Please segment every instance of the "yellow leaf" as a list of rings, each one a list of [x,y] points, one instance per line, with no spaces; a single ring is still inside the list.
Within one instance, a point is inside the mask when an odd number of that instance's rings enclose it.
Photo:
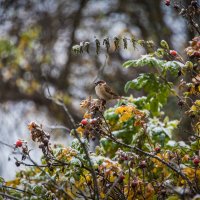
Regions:
[[[83,118],[91,119],[92,117],[91,113],[85,112],[87,113],[85,113]]]
[[[105,193],[101,192],[100,191],[100,196],[103,200],[105,197]]]
[[[9,181],[6,182],[6,186],[10,186],[14,187],[20,184],[20,178],[16,178],[16,179]]]
[[[194,105],[192,105],[190,109],[190,111],[195,112],[197,111],[197,107]]]
[[[146,187],[145,199],[149,199],[149,200],[153,198],[154,194],[154,190],[153,186],[149,183]]]
[[[200,107],[200,100],[196,100],[194,104]],[[199,87],[200,87],[200,86],[199,85]]]

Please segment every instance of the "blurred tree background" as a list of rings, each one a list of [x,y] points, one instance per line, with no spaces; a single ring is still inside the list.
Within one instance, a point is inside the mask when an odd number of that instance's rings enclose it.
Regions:
[[[20,127],[26,125],[28,119],[33,117],[41,123],[45,123],[46,117],[61,124],[69,125],[64,113],[62,113],[60,108],[54,104],[46,97],[50,94],[54,97],[61,97],[77,122],[80,116],[79,104],[81,100],[90,95],[94,95],[94,78],[103,79],[112,85],[118,93],[124,95],[123,86],[127,81],[136,77],[135,70],[121,68],[122,63],[128,59],[137,58],[143,49],[138,47],[134,50],[130,42],[126,51],[122,48],[115,52],[112,45],[108,55],[103,47],[98,56],[92,49],[89,54],[85,53],[78,56],[71,51],[73,45],[78,44],[82,41],[89,41],[94,47],[95,39],[99,39],[102,45],[103,39],[108,37],[112,40],[116,36],[126,37],[131,38],[132,36],[146,40],[152,40],[157,44],[163,39],[167,41],[173,49],[180,51],[183,47],[187,46],[187,41],[193,37],[194,33],[190,32],[185,21],[177,15],[173,7],[166,9],[164,1],[160,0],[149,1],[145,0],[64,0],[1,0],[0,15],[0,59],[0,120],[4,127],[0,129],[1,140],[7,141],[11,144],[10,138],[19,137],[21,131]],[[182,2],[187,4],[191,2],[186,0]],[[16,127],[13,131],[10,127]],[[173,107],[170,112],[174,113]],[[38,120],[43,116],[42,121]]]

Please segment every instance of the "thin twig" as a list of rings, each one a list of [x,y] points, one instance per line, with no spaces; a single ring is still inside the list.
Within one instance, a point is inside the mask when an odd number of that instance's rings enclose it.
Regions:
[[[10,186],[0,185],[0,187],[8,189],[10,189],[18,191],[29,194],[37,196],[35,195],[37,194],[31,193],[33,192],[23,190],[18,188],[15,188]]]
[[[29,154],[28,156],[29,160],[41,171],[48,177],[50,181],[52,181],[55,187],[59,190],[63,192],[64,192],[64,193],[67,197],[69,200],[73,200],[73,199],[62,187],[58,186],[56,181],[53,179],[52,178],[48,173],[44,170],[33,160],[32,159]]]
[[[82,197],[86,200],[90,200],[89,199],[78,187],[74,184],[72,185],[78,190],[80,194],[78,195],[84,196]]]
[[[74,135],[78,140],[82,147],[86,156],[86,158],[89,163],[89,165],[91,169],[90,173],[91,173],[93,179],[94,187],[94,198],[96,195],[97,199],[98,200],[99,200],[99,192],[97,180],[96,174],[91,161],[87,148],[85,144],[81,139],[79,136],[79,135],[76,130],[76,124],[73,118],[67,108],[63,102],[64,101],[54,99],[50,97],[47,98],[49,98],[55,103],[63,108],[68,117],[70,122],[73,127],[73,131]]]
[[[118,177],[109,189],[107,193],[106,192],[105,200],[107,200],[110,194],[119,181],[121,177],[121,176],[123,173],[123,171],[121,171]]]
[[[2,141],[0,141],[0,145],[1,144],[13,149],[14,148],[13,145],[10,145]]]
[[[10,199],[17,200],[21,200],[19,198],[12,196],[8,194],[6,194],[2,192],[0,192],[0,196],[2,196]]]
[[[184,179],[186,180],[192,192],[197,193],[196,188],[194,188],[192,183],[187,176],[177,169],[173,167],[170,163],[168,163],[162,159],[155,155],[144,151],[141,149],[137,147],[126,144],[120,141],[114,137],[113,136],[111,131],[109,127],[109,125],[107,125],[108,127],[109,134],[105,134],[106,136],[116,143],[122,146],[129,148],[133,150],[135,150],[143,154],[152,158],[154,158],[162,163],[178,174]],[[104,117],[102,113],[103,118],[106,123],[107,124],[105,117]]]
[[[94,79],[92,83],[96,82],[98,79],[102,74],[104,70],[107,65],[107,64],[109,57],[108,53],[107,52],[104,64],[101,66],[97,73],[97,75]]]
[[[71,130],[68,128],[64,126],[45,126],[48,128],[52,130],[61,129],[66,130],[69,134]]]
[[[186,180],[192,192],[196,193],[197,192],[195,188],[194,188],[192,183],[188,178],[187,176],[177,169],[173,167],[170,163],[168,163],[157,156],[153,154],[146,152],[137,147],[132,146],[124,143],[118,140],[112,136],[108,134],[106,136],[110,138],[111,140],[120,145],[131,149],[134,150],[135,150],[143,154],[152,158],[154,158],[160,162],[165,165],[169,168],[174,171],[178,174],[184,179]]]

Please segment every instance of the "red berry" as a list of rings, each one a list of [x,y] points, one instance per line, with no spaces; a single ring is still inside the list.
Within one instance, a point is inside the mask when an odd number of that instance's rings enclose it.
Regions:
[[[124,160],[125,162],[125,158],[123,156],[118,159],[123,162]]]
[[[91,121],[91,124],[94,124],[98,121],[96,120],[98,119],[95,118],[91,119],[90,123]]]
[[[128,160],[128,156],[125,155],[124,158],[126,160]]]
[[[139,167],[143,169],[146,168],[147,165],[145,160],[144,160],[139,163]]]
[[[122,182],[125,178],[124,174],[123,176],[122,174],[119,178],[119,182]]]
[[[166,6],[170,6],[170,0],[166,0],[165,3]]]
[[[199,162],[200,164],[200,159],[198,158],[194,158],[193,161],[194,165],[198,166]]]
[[[170,54],[173,56],[177,56],[177,51],[173,50],[170,50]]]
[[[126,177],[123,175],[121,175],[120,178],[123,179]]]
[[[81,122],[82,125],[87,125],[88,123],[87,119],[83,119]]]
[[[161,149],[159,148],[161,147],[155,147],[155,151],[158,153],[159,153]]]
[[[200,57],[200,53],[196,51],[197,52],[194,52],[193,56],[196,57]]]
[[[133,182],[131,184],[132,188],[133,188],[137,187],[139,183],[138,180],[133,180]]]
[[[17,147],[15,148],[22,147],[23,142],[21,140],[17,140],[15,146]]]

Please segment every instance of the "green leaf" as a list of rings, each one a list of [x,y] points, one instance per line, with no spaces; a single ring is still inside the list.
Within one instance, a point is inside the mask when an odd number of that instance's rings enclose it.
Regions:
[[[119,116],[114,112],[112,111],[110,112],[106,112],[104,113],[106,120],[112,121],[113,120],[118,120]]]
[[[184,68],[184,64],[181,63],[177,61],[169,61],[165,63],[162,65],[163,70],[166,71],[170,71],[170,72],[173,76],[177,76],[179,71],[183,66]]]
[[[143,88],[151,82],[154,81],[151,79],[155,79],[154,75],[152,74],[140,74],[137,78],[131,81],[128,81],[126,84],[124,89],[126,93],[129,89],[134,89],[139,90]]]
[[[177,196],[170,196],[166,199],[169,200],[179,200],[181,199]]]
[[[41,185],[36,185],[33,189],[34,193],[37,195],[41,195],[43,191],[44,187]]]
[[[129,81],[125,84],[124,91],[127,93],[129,89],[130,89],[132,84],[133,84],[133,81]]]
[[[35,187],[34,185],[33,192],[37,195],[41,195],[47,192],[47,189],[42,185],[36,185]],[[55,176],[55,175],[54,174],[54,176]],[[53,177],[52,176],[52,178],[53,178]]]
[[[0,40],[0,55],[5,54],[9,54],[13,48],[13,47],[10,42],[11,41],[5,40]]]
[[[123,64],[123,67],[127,68],[131,66],[133,63],[133,61],[131,60],[127,61]]]
[[[144,55],[140,58],[139,59],[126,61],[123,65],[123,67],[127,68],[130,67],[141,67],[145,66],[156,67],[160,68],[162,70],[162,74],[166,74],[166,71],[169,71],[173,76],[177,76],[178,73],[180,69],[184,67],[184,64],[180,63],[182,62],[175,61],[171,61],[161,60],[156,58],[152,55],[151,55],[147,54],[149,55]],[[157,53],[161,52],[160,53],[160,55],[162,55],[162,51],[158,51]]]
[[[157,115],[159,111],[159,104],[158,100],[159,99],[153,98],[152,99],[150,102],[150,108],[151,112],[155,115]]]
[[[151,55],[144,55],[140,58],[135,60],[126,61],[123,65],[123,67],[127,68],[132,66],[133,67],[151,66],[156,67],[161,67],[161,65],[165,63],[164,62],[163,60],[160,60],[156,58]]]
[[[133,102],[137,107],[137,108],[141,110],[146,109],[148,110],[149,106],[148,108],[147,97],[146,96],[142,96],[142,97],[135,98],[134,97]]]
[[[164,81],[160,80],[158,76],[154,74],[148,73],[150,74],[140,74],[136,79],[127,82],[124,89],[126,93],[129,89],[141,90],[142,89],[147,93],[147,97],[145,102],[146,106],[144,109],[147,109],[155,116],[159,115],[160,108],[167,102],[167,99],[171,92],[171,88],[169,87],[170,83],[162,82]]]
[[[82,165],[80,160],[78,158],[72,157],[71,161],[70,162],[71,165],[81,166]]]
[[[1,185],[5,182],[4,178],[0,177],[0,185]]]
[[[169,46],[167,42],[164,40],[163,39],[160,43],[161,47],[165,48],[163,49],[168,49],[169,51]]]
[[[148,123],[147,126],[147,131],[154,141],[159,143],[163,146],[172,138],[172,134],[174,130],[177,127],[173,127],[171,121],[165,122],[160,121],[158,118],[154,117],[155,118],[150,118]],[[166,144],[169,145],[170,145],[170,143]]]
[[[100,141],[100,143],[105,153],[110,155],[112,158],[115,154],[115,153],[117,150],[119,146],[118,144],[114,143],[112,143],[114,142],[110,140],[105,138],[102,138]]]

